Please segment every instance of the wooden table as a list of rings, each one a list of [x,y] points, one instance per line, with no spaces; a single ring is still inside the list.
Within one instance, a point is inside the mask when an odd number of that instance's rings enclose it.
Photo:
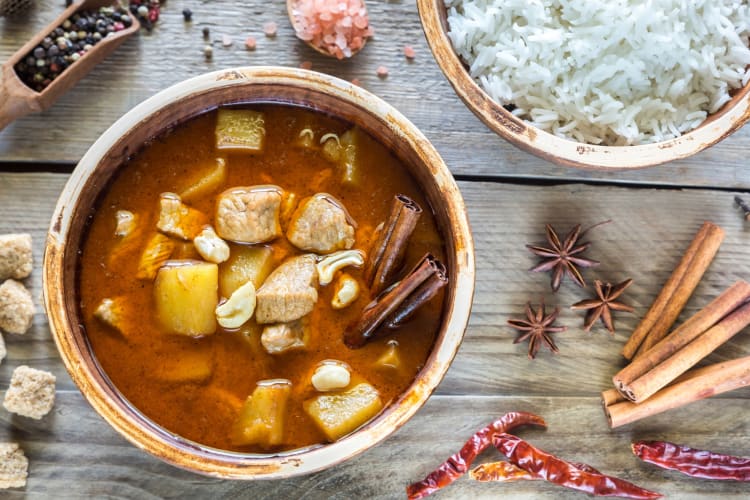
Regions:
[[[295,39],[282,2],[172,0],[162,9],[162,18],[152,34],[143,33],[130,40],[46,112],[20,119],[0,133],[0,232],[30,232],[34,238],[35,271],[27,281],[38,307],[32,330],[24,336],[5,335],[9,354],[0,367],[0,389],[7,387],[13,368],[24,363],[57,375],[57,400],[53,412],[39,422],[0,411],[0,441],[19,441],[31,461],[27,489],[3,492],[4,497],[190,497],[307,498],[402,497],[405,485],[420,478],[460,446],[476,428],[509,410],[533,411],[546,417],[548,431],[525,430],[521,435],[549,451],[662,492],[670,498],[746,498],[750,490],[742,484],[694,480],[640,463],[629,451],[633,439],[665,439],[734,454],[750,455],[750,419],[747,415],[750,390],[739,390],[610,431],[600,407],[599,395],[622,364],[619,349],[647,309],[701,223],[708,219],[724,227],[728,237],[682,315],[683,320],[736,280],[748,278],[748,230],[731,198],[750,188],[750,170],[745,163],[750,131],[747,127],[707,151],[683,161],[641,171],[595,172],[559,167],[522,152],[494,135],[460,102],[434,62],[422,34],[414,0],[369,1],[376,38],[352,61],[338,62],[320,57]],[[176,82],[207,71],[233,66],[267,64],[294,66],[310,60],[314,69],[347,79],[358,78],[363,86],[398,108],[429,137],[453,172],[466,199],[476,243],[477,278],[473,314],[462,346],[442,385],[411,421],[382,444],[332,470],[290,480],[251,483],[216,480],[175,469],[136,449],[108,426],[86,403],[61,364],[42,309],[40,265],[44,240],[54,203],[76,162],[104,129],[138,102]],[[583,316],[567,307],[588,294],[566,282],[557,295],[550,292],[547,276],[527,273],[535,261],[523,244],[543,240],[545,222],[565,232],[575,223],[592,224],[611,217],[613,223],[592,231],[589,256],[603,263],[585,276],[618,282],[630,276],[635,280],[625,297],[637,313],[616,315],[617,333],[612,337],[598,325],[591,334],[582,330]],[[562,309],[559,322],[570,329],[556,336],[560,355],[542,351],[534,362],[527,359],[524,345],[512,345],[515,334],[506,325],[507,319],[522,316],[525,302],[542,298]],[[439,494],[443,498],[583,498],[580,494],[535,481],[492,486],[464,479]],[[62,9],[63,0],[38,0],[36,10],[18,21],[0,19],[0,60],[4,60]],[[750,355],[750,332],[743,332],[707,358],[707,363]],[[213,61],[204,60],[201,29],[209,26],[214,48]],[[263,37],[262,26],[265,21],[277,21],[280,33],[274,38]],[[413,45],[418,56],[410,63],[401,54],[404,45]],[[250,34],[259,40],[256,51],[247,51],[242,42]],[[382,80],[374,73],[379,64],[389,67],[390,75]],[[192,8],[193,23],[183,23],[181,10]],[[226,49],[219,41],[224,34],[233,37],[234,44]]]

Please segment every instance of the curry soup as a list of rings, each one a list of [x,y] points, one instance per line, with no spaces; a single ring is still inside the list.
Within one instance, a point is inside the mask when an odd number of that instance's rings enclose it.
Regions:
[[[374,240],[376,227],[388,218],[394,195],[405,194],[424,208],[406,250],[403,271],[412,268],[427,251],[445,262],[444,247],[428,204],[401,161],[363,132],[328,116],[294,106],[267,104],[240,109],[260,118],[265,136],[249,150],[220,149],[222,130],[237,134],[219,116],[226,110],[210,111],[156,137],[124,165],[100,199],[84,239],[79,265],[78,288],[83,324],[98,361],[117,389],[142,413],[171,432],[207,446],[245,452],[283,451],[331,441],[371,418],[403,392],[426,361],[441,320],[444,292],[439,292],[403,326],[392,331],[382,327],[377,336],[357,350],[343,344],[344,331],[358,320],[372,299],[361,268],[351,265],[336,271],[333,281],[325,286],[314,283],[293,299],[318,295],[311,310],[300,320],[305,334],[278,346],[265,330],[276,320],[250,319],[238,327],[221,327],[211,318],[208,331],[181,330],[174,317],[194,322],[201,294],[220,305],[246,277],[241,256],[251,251],[250,261],[261,255],[266,275],[294,257],[312,254],[290,243],[287,229],[297,221],[301,204],[320,193],[339,204],[354,235],[347,246],[368,253]],[[195,230],[174,233],[174,226],[195,215],[197,223],[210,224],[220,236],[238,228],[219,208],[234,188],[256,186],[278,199],[277,214],[282,234],[257,244],[229,242],[229,259],[215,265],[198,252]],[[310,413],[328,402],[314,398],[346,393],[356,386],[368,389],[359,420],[334,432],[321,426]],[[349,372],[349,379],[334,381],[332,392],[320,392],[310,381],[322,361],[335,360]],[[257,388],[266,385],[284,395],[281,403],[266,392],[266,409],[250,408],[249,401],[262,402]],[[344,274],[358,292],[334,309],[331,302],[343,287]],[[252,292],[257,315],[273,301],[263,303],[263,275]],[[326,146],[340,146],[347,141],[353,147],[348,165]],[[244,434],[238,419],[254,419],[263,429]],[[163,212],[171,204],[176,204],[177,220]],[[200,269],[189,281],[179,272]],[[255,129],[239,139],[254,142]],[[183,296],[168,286],[184,285]],[[236,200],[227,201],[229,209],[236,208]],[[183,305],[191,310],[172,312]]]

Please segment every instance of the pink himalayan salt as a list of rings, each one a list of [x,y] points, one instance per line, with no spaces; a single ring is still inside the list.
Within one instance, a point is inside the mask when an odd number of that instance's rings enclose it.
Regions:
[[[340,59],[351,57],[357,51],[363,47],[367,39],[373,36],[374,32],[370,26],[367,11],[363,0],[296,0],[292,10],[294,21],[295,32],[300,39]]]
[[[403,50],[404,56],[408,59],[414,59],[416,54],[414,48],[408,45],[403,48]]]
[[[310,61],[302,61],[299,66],[301,69],[310,70],[312,69],[312,62]]]
[[[271,21],[264,24],[263,27],[264,34],[269,37],[273,37],[276,36],[278,27],[276,22]]]
[[[257,43],[256,39],[252,36],[248,36],[245,41],[245,47],[249,50],[255,50],[257,45]]]
[[[376,73],[378,77],[384,78],[388,76],[389,75],[389,71],[387,67],[381,65],[376,69]]]

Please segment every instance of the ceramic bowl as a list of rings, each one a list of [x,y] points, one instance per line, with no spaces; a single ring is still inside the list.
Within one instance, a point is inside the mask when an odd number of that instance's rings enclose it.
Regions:
[[[281,478],[313,472],[333,466],[380,442],[406,422],[421,407],[444,376],[460,344],[469,318],[474,286],[474,263],[473,244],[462,197],[448,169],[427,139],[395,109],[368,92],[347,82],[322,74],[291,68],[254,67],[232,69],[198,76],[163,91],[131,110],[107,130],[91,147],[77,166],[59,199],[49,232],[44,261],[44,282],[45,304],[54,338],[65,366],[87,400],[106,421],[132,443],[161,459],[185,469],[218,477],[243,479]],[[447,291],[442,322],[434,346],[424,367],[404,394],[363,427],[334,443],[274,454],[263,455],[231,452],[210,448],[177,436],[156,425],[130,404],[116,389],[98,364],[79,321],[76,286],[77,258],[88,218],[98,197],[121,164],[147,140],[165,129],[218,106],[253,102],[291,103],[320,110],[362,127],[399,156],[423,190],[434,212],[446,246],[450,283]]]
[[[471,77],[465,65],[455,51],[447,34],[449,29],[444,0],[417,0],[418,10],[427,41],[439,66],[458,95],[472,112],[497,134],[522,149],[545,159],[561,165],[599,170],[615,170],[647,167],[691,156],[722,140],[743,126],[750,118],[750,82],[734,94],[733,98],[696,129],[677,138],[652,144],[633,146],[598,146],[561,138],[533,126],[518,118],[492,99]]]

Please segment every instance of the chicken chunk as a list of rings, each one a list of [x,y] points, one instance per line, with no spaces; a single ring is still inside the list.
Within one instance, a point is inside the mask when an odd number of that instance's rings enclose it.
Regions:
[[[341,203],[329,194],[319,193],[300,203],[293,216],[287,232],[287,238],[293,245],[302,250],[325,254],[344,249],[350,249],[354,244],[355,225]]]
[[[315,255],[307,254],[286,260],[276,269],[271,273],[257,293],[256,297],[257,301],[255,314],[258,324],[282,323],[289,322],[300,318],[310,313],[313,309],[318,297],[316,286],[318,277],[315,262]]]
[[[270,354],[280,354],[288,351],[306,347],[309,337],[308,322],[303,319],[267,326],[263,330],[261,337],[261,343],[266,351]]]
[[[261,243],[271,241],[282,234],[279,218],[280,205],[282,200],[282,190],[278,186],[235,187],[220,194],[217,201],[216,220],[216,232],[222,239],[243,243]]]
[[[199,211],[189,207],[182,202],[180,197],[173,193],[162,193],[160,197],[160,208],[159,219],[157,225],[158,230],[167,235],[186,240],[191,240],[200,233],[203,227],[207,222],[206,216]]]

